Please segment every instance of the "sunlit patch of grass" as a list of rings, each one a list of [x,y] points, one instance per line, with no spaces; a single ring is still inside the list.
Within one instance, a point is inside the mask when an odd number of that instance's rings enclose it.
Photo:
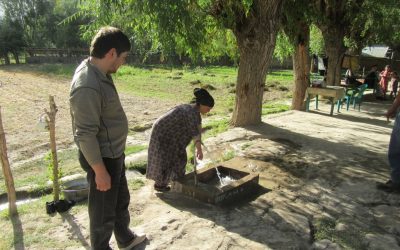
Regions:
[[[290,106],[286,104],[278,103],[265,103],[267,104],[263,104],[262,109],[262,115],[264,115],[278,113],[290,110]]]
[[[147,161],[143,161],[139,162],[131,163],[126,166],[127,170],[135,170],[141,173],[141,174],[145,174],[146,173],[147,165]]]
[[[247,148],[251,146],[251,143],[243,143],[245,144],[241,145],[241,150],[245,150]]]
[[[147,145],[127,145],[125,149],[125,155],[128,155],[136,153],[144,150],[147,149]]]
[[[223,161],[227,161],[235,157],[235,152],[232,150],[227,150],[229,151],[225,151],[221,159]]]
[[[229,119],[223,118],[225,119],[219,119],[210,121],[203,125],[203,127],[205,130],[204,138],[213,137],[220,133],[222,133],[228,130],[229,128]]]
[[[65,241],[58,238],[52,233],[56,227],[67,232],[66,227],[71,227],[72,230],[73,225],[67,224],[65,218],[72,218],[88,209],[86,203],[77,203],[69,212],[64,215],[56,213],[51,216],[46,214],[45,203],[54,199],[52,195],[41,196],[39,199],[18,206],[18,216],[10,218],[7,214],[7,211],[0,212],[0,226],[3,231],[0,237],[0,249],[12,249],[17,248],[18,244],[22,244],[27,249],[63,249],[65,246]],[[82,242],[75,237],[68,240],[68,246],[78,248],[82,246]],[[18,224],[22,227],[23,231],[22,232],[14,231],[18,229]],[[19,233],[23,233],[23,235],[18,235]],[[16,224],[16,228],[12,226]],[[16,236],[16,243],[14,240]]]
[[[31,192],[40,193],[47,188],[47,181],[49,180],[48,171],[48,162],[44,157],[31,161],[22,164],[17,168],[13,169],[13,173],[14,185],[17,190],[22,187],[31,187],[30,190]],[[57,155],[59,162],[58,164],[60,169],[64,176],[80,173],[84,172],[83,171],[79,164],[78,157],[77,149],[68,149],[66,150],[58,151]],[[6,191],[5,186],[0,186],[0,193],[5,193]],[[0,181],[4,183],[4,177],[0,175]]]
[[[321,218],[316,221],[315,226],[315,232],[314,236],[316,241],[320,240],[327,239],[338,244],[345,249],[364,249],[363,242],[366,233],[354,228],[351,221],[347,221],[346,225],[348,225],[347,229],[343,231],[337,231],[335,228],[339,222],[335,220],[328,218]]]
[[[210,90],[215,100],[215,106],[212,111],[214,115],[225,115],[233,111],[235,98],[235,89],[237,78],[238,68],[225,66],[210,66],[200,67],[152,65],[133,66],[131,65],[124,65],[113,75],[114,81],[120,93],[148,98],[155,98],[161,100],[174,100],[180,103],[189,103],[193,96],[193,91],[194,87],[209,86],[216,90]],[[25,65],[21,66],[25,72],[29,71],[34,72],[61,76],[71,78],[78,64],[39,64],[37,65]],[[290,87],[293,83],[293,74],[291,70],[275,70],[267,73],[266,87],[272,84],[276,87],[277,92],[279,87]],[[15,66],[9,70],[17,70]],[[199,82],[196,84],[191,84],[191,82]]]
[[[137,190],[144,186],[145,184],[146,183],[142,180],[137,178],[133,179],[128,180],[128,184],[129,188],[133,190]]]
[[[37,70],[37,71],[42,72],[49,74],[55,75],[72,78],[73,75],[75,70],[78,65],[72,64],[39,64]]]

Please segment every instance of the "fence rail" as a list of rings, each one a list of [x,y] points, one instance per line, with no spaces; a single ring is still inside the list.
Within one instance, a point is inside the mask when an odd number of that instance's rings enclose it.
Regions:
[[[26,48],[25,50],[31,57],[36,56],[58,56],[62,57],[65,56],[84,56],[89,54],[89,49],[87,48],[78,48],[68,49],[48,48]]]

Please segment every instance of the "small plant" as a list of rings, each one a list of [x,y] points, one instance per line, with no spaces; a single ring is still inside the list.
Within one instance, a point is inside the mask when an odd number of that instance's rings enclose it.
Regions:
[[[315,240],[320,240],[327,239],[338,244],[345,249],[365,249],[363,245],[363,240],[365,236],[366,232],[361,232],[363,231],[358,230],[351,226],[351,221],[347,221],[348,229],[345,231],[336,231],[336,227],[339,222],[329,218],[321,218],[316,221],[315,226],[315,235],[314,233]]]
[[[250,146],[252,145],[250,143],[246,143],[242,145],[241,148],[243,150],[244,150]]]
[[[186,166],[186,168],[185,166],[186,172],[192,172],[194,169],[194,164],[190,163],[190,161],[189,161]]]
[[[230,151],[225,151],[222,157],[222,161],[227,161],[235,157],[235,152],[232,150],[228,150]]]
[[[52,181],[54,181],[53,170],[53,168],[54,166],[51,152],[48,152],[44,157],[44,159],[47,164],[47,171],[48,179]],[[59,168],[58,171],[58,179],[60,179],[63,175],[61,168]],[[60,163],[60,160],[57,162]]]
[[[126,166],[127,170],[135,170],[141,173],[141,174],[145,174],[147,169],[147,161],[141,161],[143,162],[138,162],[130,164],[129,164]]]
[[[137,190],[144,186],[145,184],[143,180],[139,179],[131,179],[133,180],[129,180],[128,183],[130,189]]]

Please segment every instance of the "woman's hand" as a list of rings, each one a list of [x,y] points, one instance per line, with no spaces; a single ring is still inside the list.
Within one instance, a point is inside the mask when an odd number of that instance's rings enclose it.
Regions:
[[[200,145],[200,149],[199,147],[196,151],[196,157],[200,160],[204,159],[203,158],[203,154],[201,146]]]
[[[203,158],[203,154],[202,149],[201,142],[199,139],[198,142],[197,140],[195,144],[196,150],[196,157],[200,160],[204,159]]]

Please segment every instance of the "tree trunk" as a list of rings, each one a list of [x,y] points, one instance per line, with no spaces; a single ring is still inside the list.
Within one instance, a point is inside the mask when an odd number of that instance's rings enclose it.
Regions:
[[[18,52],[14,52],[16,53],[13,53],[13,56],[17,65],[18,64],[20,63],[19,58]]]
[[[2,166],[3,173],[5,178],[5,182],[7,190],[8,199],[9,205],[9,214],[12,215],[16,215],[17,213],[16,198],[16,193],[14,185],[14,182],[8,159],[7,152],[6,140],[2,122],[1,113],[1,108],[0,111],[0,154]]]
[[[309,44],[309,26],[305,23],[299,27],[299,32],[296,37],[295,51],[293,57],[293,65],[295,81],[292,100],[292,109],[297,110],[305,110],[305,101],[304,103],[306,89],[310,84],[310,67]]]
[[[324,38],[326,55],[328,58],[327,75],[326,84],[336,86],[340,85],[341,77],[341,67],[343,59],[344,54],[346,50],[343,41],[344,35],[344,31],[342,27],[335,27],[329,26],[331,27],[325,27],[321,29]]]
[[[261,122],[261,116],[263,96],[267,70],[270,64],[275,46],[277,31],[280,25],[280,20],[282,1],[280,0],[269,1],[259,0],[254,0],[251,12],[243,19],[236,20],[236,25],[233,30],[237,40],[240,55],[236,91],[236,101],[232,119],[232,126],[243,126],[256,124]]]
[[[8,55],[8,54],[7,52],[4,56],[5,62],[6,65],[10,65],[10,59]]]
[[[261,122],[261,116],[263,96],[267,70],[271,60],[274,46],[268,45],[267,41],[254,41],[254,43],[258,44],[259,48],[246,49],[244,48],[240,49],[241,45],[241,41],[239,41],[239,48],[242,52],[240,57],[236,90],[236,101],[232,119],[232,124],[235,126],[242,126],[256,124]]]

